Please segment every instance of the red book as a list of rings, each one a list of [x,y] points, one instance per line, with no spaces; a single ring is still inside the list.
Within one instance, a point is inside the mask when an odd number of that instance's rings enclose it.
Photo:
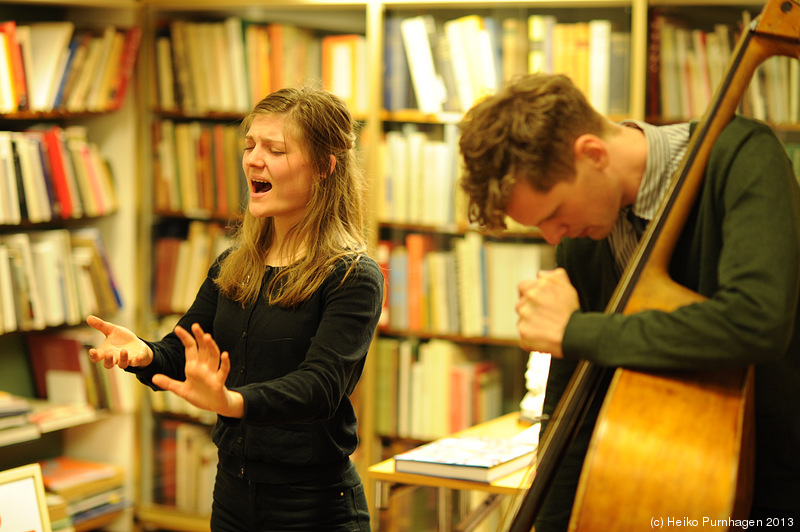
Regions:
[[[62,132],[60,126],[54,126],[44,132],[44,141],[47,147],[47,153],[50,165],[53,185],[56,198],[60,207],[60,214],[63,219],[70,219],[73,215],[74,207],[66,173],[65,163],[63,154],[64,146],[62,140]]]
[[[174,288],[178,250],[182,239],[175,237],[163,237],[156,240],[155,251],[155,264],[157,265],[155,279],[155,288],[154,292],[156,295],[154,303],[156,313],[162,315],[167,315],[173,312],[172,303],[172,296]]]
[[[226,169],[227,165],[225,155],[225,125],[218,123],[213,126],[212,136],[213,156],[213,179],[215,190],[214,212],[217,217],[224,218],[232,214],[229,208],[228,191]],[[237,176],[231,176],[234,180]]]
[[[28,108],[28,95],[26,77],[21,51],[16,34],[16,21],[0,22],[0,32],[6,33],[8,42],[8,53],[16,96],[19,110],[24,110]]]
[[[60,335],[46,334],[30,334],[25,336],[28,348],[37,395],[42,398],[48,398],[46,380],[48,371],[68,371],[82,373],[82,365],[79,357],[87,356],[83,343],[76,339]]]
[[[124,481],[124,472],[119,468],[110,464],[72,458],[65,456],[61,456],[39,462],[42,470],[43,483],[47,491],[51,491],[60,495],[69,502],[75,501],[87,496],[105,491],[121,486]]]
[[[376,252],[376,258],[384,278],[384,290],[381,315],[378,324],[379,328],[384,329],[388,328],[389,324],[389,313],[390,311],[389,292],[390,272],[389,263],[393,242],[386,240],[382,240],[378,242]]]
[[[199,136],[197,140],[197,162],[196,166],[198,174],[198,178],[200,187],[199,192],[199,204],[200,208],[209,212],[213,212],[215,208],[214,166],[212,163],[213,158],[212,149],[212,134],[211,127],[206,125],[201,125],[199,129]]]
[[[142,37],[142,27],[135,26],[126,31],[123,47],[120,69],[116,86],[111,97],[111,109],[116,110],[120,108],[123,102],[129,84],[132,77]]]
[[[425,268],[424,257],[433,247],[432,236],[415,233],[409,233],[406,237],[406,247],[408,255],[408,282],[409,330],[416,331],[429,329],[429,314],[427,306],[428,296],[428,290],[425,284]]]

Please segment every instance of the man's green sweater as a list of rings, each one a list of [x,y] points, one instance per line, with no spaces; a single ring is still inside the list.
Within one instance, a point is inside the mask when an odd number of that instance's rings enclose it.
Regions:
[[[558,265],[564,267],[580,296],[581,310],[570,317],[563,343],[564,360],[553,360],[547,386],[544,412],[551,415],[579,358],[599,365],[646,369],[695,370],[727,368],[756,365],[756,477],[753,506],[800,510],[800,334],[798,304],[800,297],[800,189],[783,146],[768,126],[739,116],[727,126],[713,148],[701,192],[680,237],[669,267],[674,280],[708,298],[705,302],[688,305],[673,312],[647,311],[628,316],[603,312],[619,278],[608,242],[585,239],[564,240],[557,250]],[[584,455],[605,390],[606,382],[556,478],[536,531],[565,529]]]

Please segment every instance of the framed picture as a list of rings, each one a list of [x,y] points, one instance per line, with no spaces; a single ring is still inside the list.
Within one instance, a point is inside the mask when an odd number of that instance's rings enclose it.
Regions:
[[[40,466],[35,463],[0,472],[0,532],[51,532],[51,527]]]

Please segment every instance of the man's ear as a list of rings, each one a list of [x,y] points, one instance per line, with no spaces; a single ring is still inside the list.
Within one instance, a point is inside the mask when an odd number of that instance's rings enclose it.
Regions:
[[[598,136],[591,134],[582,134],[574,141],[574,153],[576,162],[580,160],[597,167],[604,167],[608,162],[608,150],[604,141]]]

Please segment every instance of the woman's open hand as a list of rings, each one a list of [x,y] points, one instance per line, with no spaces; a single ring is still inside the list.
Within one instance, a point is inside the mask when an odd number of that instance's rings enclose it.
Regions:
[[[244,413],[242,394],[228,390],[225,383],[230,370],[230,360],[227,352],[221,352],[215,341],[209,333],[204,332],[200,325],[195,323],[190,333],[178,325],[174,331],[185,347],[185,381],[179,381],[161,374],[155,375],[152,380],[154,384],[183,398],[196,407],[230,417],[243,417]]]
[[[90,314],[87,318],[87,324],[105,335],[104,341],[98,347],[89,349],[89,357],[94,362],[102,362],[105,368],[109,369],[115,366],[125,369],[129,366],[136,367],[143,367],[149,365],[153,359],[153,352],[141,339],[128,329],[103,320]]]

